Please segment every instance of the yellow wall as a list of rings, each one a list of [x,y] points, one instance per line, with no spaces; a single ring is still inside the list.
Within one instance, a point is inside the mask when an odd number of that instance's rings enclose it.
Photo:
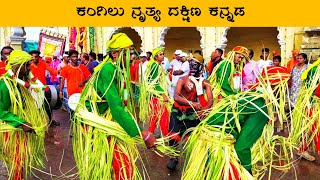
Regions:
[[[279,33],[276,27],[272,28],[268,27],[252,27],[248,28],[244,27],[236,27],[234,28],[230,28],[230,29],[227,34],[227,38],[228,40],[226,50],[226,54],[234,47],[238,45],[241,45],[246,47],[249,49],[253,49],[254,53],[254,60],[259,60],[260,58],[262,48],[266,47],[270,49],[270,58],[268,59],[272,59],[272,52],[273,50],[277,50],[280,54],[281,53],[280,48],[277,37],[278,33]]]
[[[173,54],[177,48],[178,49],[179,49],[187,53],[188,53],[188,50],[192,50],[193,52],[196,50],[201,50],[200,45],[200,39],[201,41],[200,32],[195,28],[191,27],[183,28],[178,27],[176,28],[170,28],[165,36],[165,55],[171,62]]]
[[[300,49],[301,47],[302,42],[302,38],[305,33],[295,33],[294,38],[294,49]]]

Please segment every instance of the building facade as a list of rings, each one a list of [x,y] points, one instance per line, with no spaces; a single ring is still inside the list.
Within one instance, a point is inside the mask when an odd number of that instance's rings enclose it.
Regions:
[[[100,54],[105,54],[105,44],[115,33],[122,32],[126,33],[134,42],[137,51],[152,51],[153,48],[160,46],[165,46],[165,54],[170,60],[175,49],[180,49],[186,52],[198,50],[202,50],[205,58],[208,59],[215,48],[221,48],[227,52],[237,45],[241,45],[254,50],[255,54],[254,59],[259,59],[262,48],[267,47],[272,51],[277,50],[283,59],[290,59],[292,49],[300,49],[308,54],[312,59],[320,56],[320,40],[319,36],[320,28],[316,27],[94,27],[95,37],[95,46],[93,51]],[[66,46],[66,51],[69,50],[68,38],[69,34],[69,27],[2,27],[0,30],[0,47],[10,44],[17,46],[19,41],[38,41],[40,30],[45,29],[50,32],[62,34],[67,37]],[[87,53],[91,49],[82,49]]]

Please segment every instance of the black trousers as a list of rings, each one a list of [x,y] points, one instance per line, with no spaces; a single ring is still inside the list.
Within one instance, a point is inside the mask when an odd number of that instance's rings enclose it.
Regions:
[[[169,133],[177,133],[181,136],[183,135],[188,128],[195,127],[200,123],[200,121],[197,117],[197,113],[191,108],[189,108],[185,111],[183,111],[178,108],[174,106],[173,105],[170,117],[169,129]],[[177,140],[170,140],[169,143],[170,146],[176,145],[178,142],[175,141]]]
[[[49,120],[49,124],[51,124],[52,120],[52,110],[50,105],[51,97],[51,92],[49,91],[45,91],[45,97],[44,104],[45,110],[48,116]]]

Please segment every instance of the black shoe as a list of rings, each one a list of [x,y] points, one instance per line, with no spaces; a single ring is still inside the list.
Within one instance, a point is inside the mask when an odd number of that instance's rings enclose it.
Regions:
[[[170,159],[167,165],[167,168],[172,171],[175,171],[176,167],[178,163],[178,160],[175,158],[170,158]]]

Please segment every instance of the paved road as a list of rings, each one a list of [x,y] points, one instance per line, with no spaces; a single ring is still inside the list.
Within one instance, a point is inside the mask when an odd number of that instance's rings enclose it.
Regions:
[[[54,110],[54,118],[61,123],[60,127],[53,128],[49,128],[46,138],[46,147],[47,159],[45,163],[46,165],[45,169],[38,170],[34,170],[34,175],[31,179],[62,179],[78,179],[76,175],[77,169],[76,171],[75,163],[73,157],[71,140],[72,140],[69,134],[70,126],[68,113],[61,110]],[[165,157],[161,157],[150,151],[142,148],[139,148],[143,160],[148,172],[148,174],[151,180],[179,180],[181,177],[181,164],[178,165],[178,171],[177,171],[170,175],[166,168],[166,164],[169,159]],[[320,179],[320,156],[316,156],[316,162],[309,162],[305,160],[300,160],[298,164],[295,166],[296,174],[298,179],[315,180]],[[283,176],[282,179],[295,179],[295,173],[293,169],[288,173]],[[280,179],[281,172],[273,171],[271,179]],[[3,167],[0,170],[1,175],[5,171]],[[0,176],[0,180],[2,179],[6,179],[5,176]],[[268,179],[267,177],[262,179]]]

